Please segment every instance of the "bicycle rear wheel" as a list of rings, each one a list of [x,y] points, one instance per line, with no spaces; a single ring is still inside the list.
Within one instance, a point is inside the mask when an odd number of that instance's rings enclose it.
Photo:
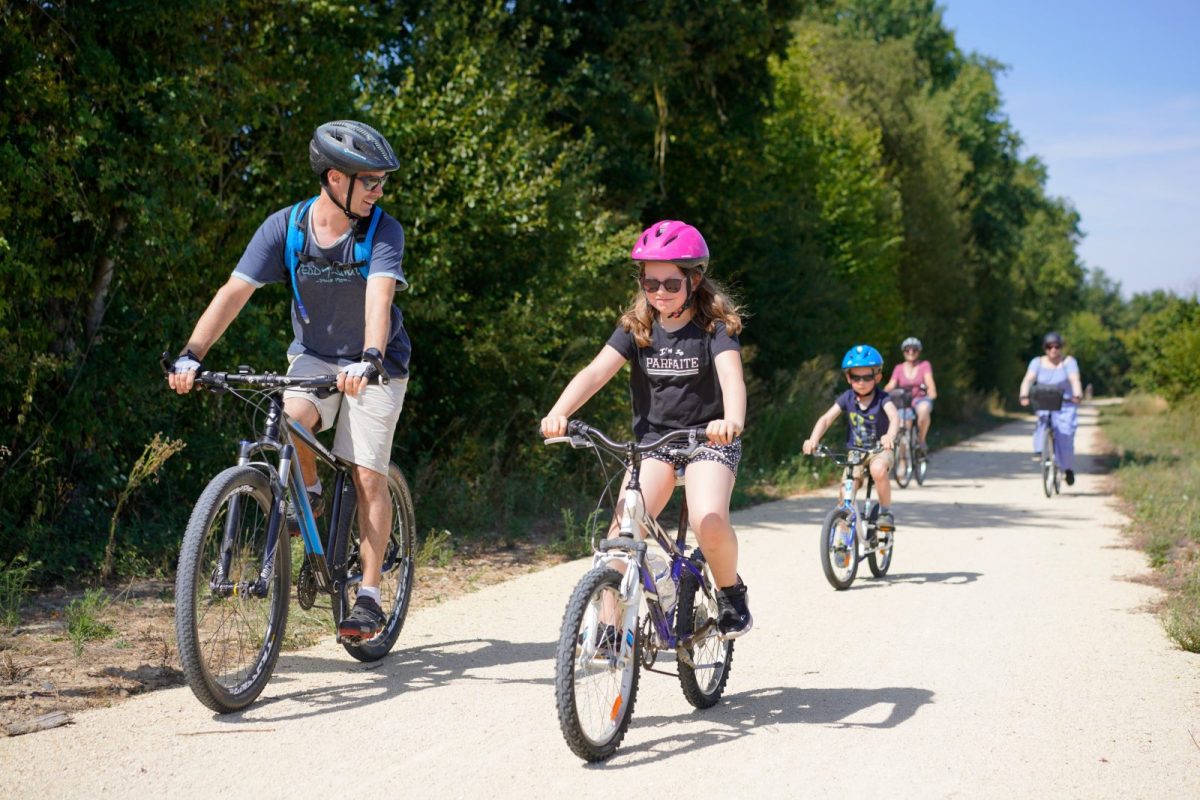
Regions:
[[[927,445],[920,444],[917,432],[915,430],[910,433],[910,449],[914,454],[914,468],[915,475],[918,485],[924,485],[926,479],[928,467],[928,462]]]
[[[631,721],[638,687],[641,645],[636,618],[632,629],[621,630],[626,614],[620,598],[621,572],[600,565],[586,573],[574,590],[565,612],[556,652],[555,693],[560,726],[566,743],[576,755],[590,762],[600,761],[612,755],[620,744]],[[605,641],[607,625],[615,626],[617,647],[609,647]]]
[[[856,575],[858,563],[857,552],[857,532],[851,523],[849,510],[838,506],[829,513],[823,523],[819,545],[823,571],[829,583],[837,590],[844,590],[851,585]]]
[[[893,472],[896,482],[900,488],[907,488],[913,475],[913,450],[909,436],[906,429],[898,439],[894,456]]]
[[[706,634],[689,648],[677,653],[677,666],[682,690],[686,699],[696,708],[709,708],[718,702],[726,685],[731,665],[734,641],[721,641],[715,623]],[[717,605],[715,599],[702,591],[698,580],[686,569],[681,576],[678,594],[676,632],[681,641],[692,634],[708,622],[717,618]],[[701,563],[698,550],[693,556],[693,563]]]
[[[380,659],[391,650],[397,640],[406,619],[414,578],[415,536],[415,513],[408,485],[400,469],[394,464],[390,464],[387,479],[391,510],[391,529],[383,561],[380,588],[381,604],[386,620],[382,629],[371,639],[357,642],[343,641],[343,646],[350,655],[361,661],[368,662]],[[346,534],[338,538],[332,560],[336,573],[344,577],[342,589],[333,596],[334,620],[343,620],[353,607],[362,578],[360,554],[360,534],[357,513],[356,493],[352,481],[347,481],[341,507],[341,529]]]
[[[185,677],[194,694],[207,707],[222,714],[245,708],[260,694],[269,679],[281,647],[288,611],[290,567],[290,544],[281,520],[279,536],[268,554],[267,529],[273,503],[269,480],[259,469],[239,465],[223,471],[207,485],[193,509],[182,544],[176,582],[176,628],[179,651]]]

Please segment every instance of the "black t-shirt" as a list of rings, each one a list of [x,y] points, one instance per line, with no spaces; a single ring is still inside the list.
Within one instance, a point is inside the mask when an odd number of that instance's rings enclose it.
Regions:
[[[876,386],[865,409],[859,405],[857,394],[850,388],[837,398],[837,404],[847,415],[848,422],[847,445],[857,447],[870,448],[889,430],[890,422],[884,410],[885,405],[894,403],[888,393]]]
[[[723,322],[716,322],[713,334],[707,333],[693,321],[673,332],[666,331],[656,322],[651,328],[651,346],[639,349],[632,333],[619,326],[607,342],[631,363],[630,388],[633,413],[633,432],[640,443],[676,430],[700,426],[724,417],[723,396],[713,361],[719,353],[731,350],[740,351],[739,338],[728,333]]]

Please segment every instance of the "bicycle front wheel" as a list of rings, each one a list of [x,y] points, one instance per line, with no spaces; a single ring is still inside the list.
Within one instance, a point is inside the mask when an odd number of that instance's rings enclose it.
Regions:
[[[1050,431],[1047,431],[1044,435],[1044,441],[1042,451],[1042,484],[1045,495],[1048,499],[1053,496],[1056,477],[1056,467],[1053,456]]]
[[[192,511],[181,549],[177,576],[175,621],[179,651],[185,677],[194,694],[205,706],[222,714],[248,706],[265,688],[279,654],[287,619],[290,570],[290,549],[282,520],[275,543],[266,541],[273,498],[268,477],[255,467],[239,466],[222,471],[204,490]]]
[[[380,588],[381,606],[386,618],[383,628],[372,639],[356,642],[344,641],[343,646],[350,655],[361,661],[368,662],[380,659],[391,650],[397,640],[406,619],[414,578],[415,538],[415,513],[408,485],[398,466],[390,464],[387,480],[391,514],[391,527],[383,561]],[[335,620],[343,620],[353,607],[362,578],[360,551],[361,536],[358,521],[356,495],[352,482],[347,480],[345,493],[342,500],[340,529],[346,533],[337,540],[333,557],[336,572],[345,579],[341,590],[335,593],[333,603]]]
[[[878,534],[878,548],[869,552],[867,556],[868,565],[874,577],[884,577],[890,568],[893,553],[895,530],[884,534]]]
[[[857,533],[851,521],[849,510],[839,506],[829,513],[823,523],[819,545],[823,571],[829,583],[837,590],[845,590],[851,585],[856,575],[858,563],[857,552]]]
[[[682,690],[686,699],[696,708],[710,708],[718,702],[726,685],[731,665],[734,641],[721,641],[715,622],[707,632],[689,648],[680,650],[677,656],[677,666]],[[695,576],[685,570],[681,576],[678,594],[676,632],[681,641],[718,617],[715,598],[704,592]]]
[[[616,751],[631,721],[638,685],[641,644],[636,622],[631,630],[622,630],[626,609],[621,602],[620,589],[622,575],[615,570],[602,566],[590,570],[576,587],[565,611],[556,652],[555,693],[560,726],[567,744],[576,755],[590,762],[604,760]]]
[[[913,450],[911,446],[910,437],[905,433],[898,438],[894,455],[893,471],[896,482],[900,488],[907,488],[913,475]]]

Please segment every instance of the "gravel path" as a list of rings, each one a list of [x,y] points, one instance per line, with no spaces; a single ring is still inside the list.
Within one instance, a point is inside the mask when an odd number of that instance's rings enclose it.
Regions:
[[[672,677],[644,673],[632,726],[620,751],[605,765],[586,767],[563,744],[554,709],[552,657],[563,607],[586,562],[553,567],[412,615],[395,654],[376,665],[359,665],[331,642],[282,659],[263,697],[244,713],[217,718],[184,688],[159,691],[109,708],[80,714],[72,726],[0,741],[0,797],[96,798],[225,795],[301,798],[351,793],[367,797],[593,797],[634,791],[633,781],[657,797],[674,796],[691,774],[719,796],[843,797],[883,794],[905,797],[1200,797],[1200,657],[1174,649],[1148,606],[1159,594],[1134,579],[1145,572],[1145,558],[1123,546],[1119,516],[1088,456],[1096,451],[1095,411],[1083,410],[1078,482],[1057,499],[1046,500],[1027,454],[1030,423],[1014,423],[934,456],[928,485],[894,492],[899,535],[892,575],[882,581],[860,576],[849,592],[834,593],[821,574],[817,553],[818,528],[832,493],[766,504],[735,515],[756,622],[754,633],[738,642],[725,701],[709,711],[693,712]]]

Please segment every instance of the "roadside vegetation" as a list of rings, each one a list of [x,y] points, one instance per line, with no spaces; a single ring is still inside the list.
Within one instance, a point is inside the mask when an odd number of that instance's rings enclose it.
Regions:
[[[1115,448],[1117,490],[1131,514],[1130,530],[1136,543],[1146,551],[1151,566],[1155,568],[1167,593],[1162,617],[1168,635],[1183,649],[1200,654],[1200,393],[1170,405],[1161,397],[1134,393],[1121,405],[1104,409],[1101,419],[1106,436]]]

